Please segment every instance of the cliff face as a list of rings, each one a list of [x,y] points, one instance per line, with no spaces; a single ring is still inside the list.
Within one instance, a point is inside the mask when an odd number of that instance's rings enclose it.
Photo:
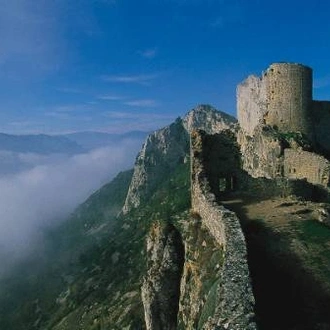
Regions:
[[[201,129],[208,134],[214,134],[223,130],[229,129],[234,130],[237,126],[237,120],[233,117],[223,112],[217,110],[211,106],[207,105],[200,105],[190,111],[183,119],[183,125],[189,134],[195,129]]]
[[[180,283],[184,260],[184,248],[180,232],[173,225],[167,224],[154,223],[148,235],[147,243],[148,272],[144,279],[141,291],[145,314],[145,321],[147,330],[173,330],[177,328],[177,317],[179,305],[180,289]]]
[[[144,201],[148,199],[164,174],[168,174],[175,170],[176,166],[188,160],[189,154],[189,136],[191,131],[196,128],[201,129],[210,134],[226,129],[234,129],[236,125],[236,121],[233,117],[215,110],[212,106],[202,105],[190,111],[183,119],[178,118],[174,123],[149,135],[136,159],[133,177],[123,209],[124,214],[137,207]]]
[[[247,135],[244,130],[240,130],[237,136],[237,140],[240,146],[243,168],[250,175],[255,178],[260,177],[264,177],[270,179],[282,176],[283,169],[283,163],[284,143],[276,136],[276,132],[270,128],[264,130],[263,127],[260,123],[253,131],[253,136]]]
[[[175,121],[176,122],[162,129],[155,132],[148,136],[136,160],[133,177],[129,189],[125,203],[123,207],[123,213],[125,214],[130,210],[137,207],[150,196],[164,174],[165,173],[171,173],[179,163],[183,163],[189,147],[189,137],[182,124],[181,118]]]

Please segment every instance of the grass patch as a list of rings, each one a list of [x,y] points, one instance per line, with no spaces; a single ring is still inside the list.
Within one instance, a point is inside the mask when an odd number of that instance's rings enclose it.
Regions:
[[[309,243],[325,244],[329,242],[330,242],[330,230],[328,227],[321,223],[317,221],[313,220],[308,220],[304,221],[296,222],[295,225],[296,229],[298,230],[299,236],[304,242]]]
[[[220,284],[221,279],[217,279],[219,280],[215,281],[211,288],[209,292],[205,303],[201,312],[201,315],[198,324],[198,329],[201,330],[203,326],[210,316],[214,315],[218,301],[219,296],[218,293],[218,288]]]

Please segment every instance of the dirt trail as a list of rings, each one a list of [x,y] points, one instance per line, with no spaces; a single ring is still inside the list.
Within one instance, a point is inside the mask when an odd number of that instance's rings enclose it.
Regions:
[[[330,229],[317,221],[322,213],[322,204],[301,201],[289,198],[277,198],[259,201],[245,196],[236,196],[231,199],[229,195],[222,203],[225,207],[236,212],[240,219],[247,243],[249,264],[256,301],[256,315],[260,330],[325,330],[330,329],[330,271]]]

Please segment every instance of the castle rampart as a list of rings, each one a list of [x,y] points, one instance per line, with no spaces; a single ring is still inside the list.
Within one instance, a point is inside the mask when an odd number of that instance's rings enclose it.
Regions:
[[[253,313],[254,299],[251,287],[247,259],[246,242],[240,225],[239,220],[235,214],[217,203],[214,195],[210,192],[210,188],[203,164],[203,141],[202,136],[199,132],[195,131],[191,135],[191,150],[192,182],[191,188],[192,194],[192,209],[201,216],[203,225],[207,228],[218,244],[224,248],[225,255],[223,268],[221,274],[221,284],[218,289],[220,301],[215,314],[210,321],[212,324],[208,329],[213,329],[217,326],[225,324],[227,329],[237,330],[241,329],[252,330],[257,328],[253,321],[254,311]]]
[[[292,63],[273,63],[260,77],[250,76],[237,87],[237,110],[238,118],[241,129],[236,137],[241,149],[243,167],[252,177],[265,177],[270,179],[279,178],[287,178],[295,180],[305,180],[310,183],[329,187],[329,162],[326,158],[330,157],[330,101],[313,101],[312,96],[312,69],[304,65]]]

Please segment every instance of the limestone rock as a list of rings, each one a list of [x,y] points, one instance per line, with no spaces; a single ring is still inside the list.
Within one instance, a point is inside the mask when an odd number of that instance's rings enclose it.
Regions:
[[[133,177],[129,189],[123,209],[124,214],[128,212],[132,209],[138,207],[142,201],[148,198],[166,173],[169,173],[175,169],[177,165],[184,162],[189,149],[189,137],[182,124],[182,119],[177,119],[173,124],[155,132],[148,136],[136,160]]]
[[[237,135],[237,140],[241,150],[243,169],[249,173],[253,178],[264,177],[269,179],[278,177],[282,175],[283,159],[284,146],[282,141],[278,137],[275,131],[269,127],[260,125],[254,129],[254,135],[252,136],[246,135],[244,130],[240,130]]]
[[[146,326],[147,330],[175,330],[177,326],[177,316],[179,303],[180,289],[180,282],[184,259],[184,249],[180,233],[176,230],[174,226],[168,224],[164,225],[155,222],[150,232],[147,240],[148,270],[142,286],[142,299],[144,307]]]
[[[174,123],[149,135],[137,157],[134,169],[134,173],[123,209],[124,214],[139,206],[142,200],[148,198],[157,185],[164,174],[171,172],[179,164],[187,161],[187,157],[189,154],[189,135],[192,130],[197,128],[202,129],[211,135],[226,129],[234,130],[236,127],[236,119],[207,105],[201,105],[190,111],[183,119],[178,118]]]
[[[183,119],[183,124],[186,130],[190,133],[195,129],[200,129],[204,131],[208,134],[213,134],[218,133],[223,130],[231,129],[234,130],[237,125],[237,120],[233,117],[223,112],[217,110],[211,106],[207,105],[200,105],[190,111]]]

